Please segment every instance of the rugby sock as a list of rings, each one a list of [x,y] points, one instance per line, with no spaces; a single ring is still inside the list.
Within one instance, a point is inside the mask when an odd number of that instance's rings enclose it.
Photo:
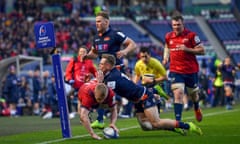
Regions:
[[[183,122],[177,121],[176,122],[176,128],[189,129],[190,128],[189,124]]]
[[[226,104],[229,105],[233,105],[231,104],[232,98],[233,97],[228,96],[226,98]]]
[[[97,120],[101,123],[105,122],[104,121],[104,109],[100,108],[97,110],[98,115],[97,118]]]
[[[167,101],[169,98],[169,97],[160,85],[156,85],[155,84],[154,89],[158,95],[159,94],[162,98],[163,96]]]
[[[181,121],[182,114],[183,104],[178,103],[174,103],[174,106],[175,118],[177,121]]]
[[[198,110],[199,108],[199,102],[194,102],[194,110]]]

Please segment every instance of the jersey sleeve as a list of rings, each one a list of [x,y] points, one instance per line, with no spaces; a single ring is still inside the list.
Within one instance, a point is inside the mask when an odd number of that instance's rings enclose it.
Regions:
[[[202,43],[201,42],[201,41],[199,37],[196,33],[192,32],[190,34],[190,38],[192,42],[193,46],[194,47]]]
[[[70,81],[68,80],[74,79],[73,76],[72,72],[73,70],[74,59],[71,59],[68,64],[65,71],[65,80]]]
[[[116,41],[118,41],[121,45],[127,38],[127,36],[122,32],[118,31],[117,30],[115,35]]]

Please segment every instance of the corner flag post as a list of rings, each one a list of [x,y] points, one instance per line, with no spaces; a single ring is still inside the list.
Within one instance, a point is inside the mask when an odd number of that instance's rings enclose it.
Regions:
[[[53,68],[54,74],[56,81],[56,88],[58,99],[58,106],[60,114],[60,121],[62,130],[62,134],[63,138],[70,138],[72,137],[69,117],[68,114],[69,114],[68,107],[65,90],[63,77],[62,70],[61,59],[60,55],[57,51],[55,47],[55,42],[54,27],[52,22],[46,22],[42,23],[36,23],[34,26],[34,31],[36,39],[36,44],[37,48],[45,48],[54,47],[54,49],[52,55]]]

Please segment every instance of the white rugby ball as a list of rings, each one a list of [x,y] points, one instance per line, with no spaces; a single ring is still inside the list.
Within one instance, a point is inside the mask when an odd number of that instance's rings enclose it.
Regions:
[[[110,127],[107,127],[103,129],[103,134],[106,139],[115,139],[119,137],[119,135],[117,131]]]
[[[142,77],[142,83],[145,84],[146,82],[150,83],[148,82],[153,82],[155,78],[155,75],[153,74],[144,74]]]

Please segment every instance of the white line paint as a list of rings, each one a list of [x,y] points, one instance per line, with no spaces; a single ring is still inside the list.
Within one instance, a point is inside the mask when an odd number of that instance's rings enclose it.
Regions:
[[[227,111],[229,110],[221,111],[217,112],[209,113],[204,114],[204,117],[208,117],[217,115],[221,115],[221,114],[233,112],[240,111],[239,109],[235,109],[233,110]],[[57,140],[52,140],[38,143],[35,144],[48,144],[55,143],[67,140],[69,139],[56,139]],[[71,138],[70,139],[75,139],[85,137],[91,136],[88,134],[83,134],[85,135],[80,135],[74,136]],[[133,126],[131,127],[125,128],[121,128],[120,131],[126,131],[130,129],[140,128],[138,127],[140,126]],[[187,117],[183,119],[185,120],[192,119],[196,117],[192,116],[191,117]],[[99,134],[102,132],[97,132],[97,134]],[[235,135],[238,136],[240,135]]]

